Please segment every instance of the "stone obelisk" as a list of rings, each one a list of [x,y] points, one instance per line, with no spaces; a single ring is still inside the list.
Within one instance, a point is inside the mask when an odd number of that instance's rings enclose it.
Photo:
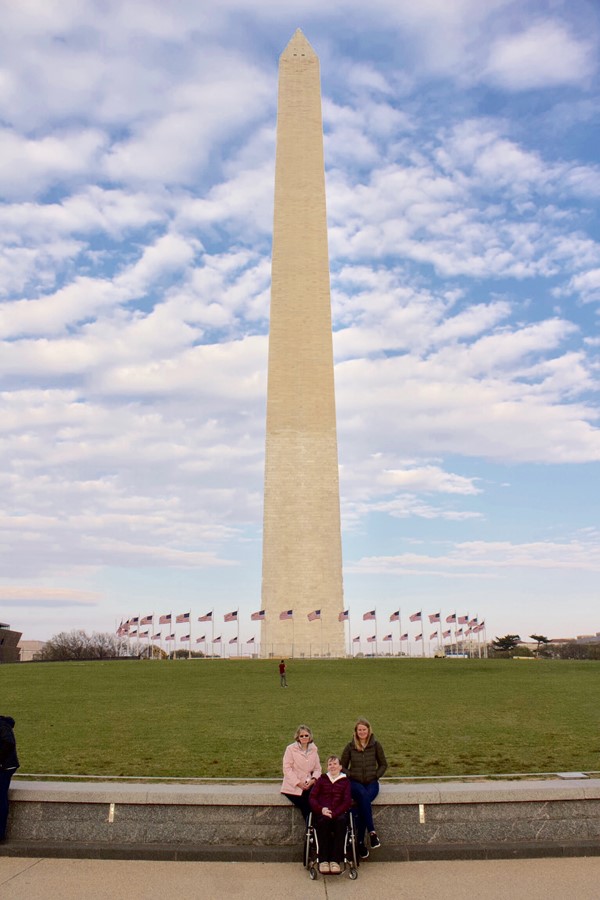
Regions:
[[[263,548],[262,604],[265,611],[261,639],[262,656],[345,656],[344,624],[338,620],[343,607],[342,562],[331,312],[319,60],[303,33],[298,29],[280,57],[279,76],[267,409]],[[292,613],[282,620],[281,613]]]

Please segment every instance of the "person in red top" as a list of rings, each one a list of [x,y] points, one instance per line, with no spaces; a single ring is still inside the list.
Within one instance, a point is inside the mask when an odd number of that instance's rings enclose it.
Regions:
[[[280,685],[283,687],[287,687],[286,669],[286,665],[283,659],[282,659],[279,664]]]
[[[344,842],[347,824],[347,815],[352,803],[349,778],[343,773],[339,756],[331,755],[327,760],[328,771],[317,780],[310,794],[310,805],[315,817],[315,825],[319,847],[319,871],[323,873],[340,874],[344,853]]]

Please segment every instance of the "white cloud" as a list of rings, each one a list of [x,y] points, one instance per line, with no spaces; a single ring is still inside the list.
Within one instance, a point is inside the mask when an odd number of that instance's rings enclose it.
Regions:
[[[584,302],[600,300],[600,268],[595,268],[574,276],[571,279],[566,289],[571,292],[579,295]]]
[[[23,137],[5,128],[0,131],[0,153],[2,160],[0,171],[0,191],[8,198],[31,197],[57,183],[70,183],[90,173],[95,169],[106,142],[106,137],[98,128],[44,136],[36,139]]]
[[[397,556],[379,557],[365,557],[348,567],[348,571],[375,573],[394,571],[405,574],[433,574],[443,577],[502,577],[504,571],[515,567],[524,570],[560,570],[586,572],[600,572],[600,546],[596,535],[587,540],[575,537],[571,542],[560,543],[551,541],[525,542],[520,544],[507,541],[490,542],[476,541],[455,544],[446,555],[406,553]]]
[[[102,594],[68,589],[57,589],[42,587],[0,586],[0,599],[6,606],[51,608],[68,607],[87,607],[99,605],[104,598]]]
[[[437,466],[428,465],[414,468],[385,470],[381,478],[381,483],[397,487],[405,490],[447,493],[452,494],[477,494],[481,490],[475,486],[475,479],[469,478],[444,471]]]
[[[542,20],[516,34],[500,38],[491,46],[486,75],[491,81],[508,90],[527,90],[551,87],[564,84],[577,85],[587,80],[595,71],[593,43],[588,40],[578,40],[558,21]]]

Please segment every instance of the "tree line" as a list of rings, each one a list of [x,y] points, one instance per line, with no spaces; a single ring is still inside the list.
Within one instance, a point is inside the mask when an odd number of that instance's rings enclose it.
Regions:
[[[600,641],[586,643],[575,641],[552,643],[547,636],[539,634],[533,634],[528,637],[538,643],[534,650],[521,644],[521,637],[516,634],[508,634],[492,641],[490,645],[490,656],[498,658],[508,658],[516,656],[532,656],[541,658],[560,659],[590,659],[595,660],[600,659]]]
[[[94,633],[89,635],[83,630],[74,630],[70,632],[60,632],[48,640],[42,649],[35,654],[34,661],[95,660],[149,655],[166,656],[165,651],[151,645],[140,647],[138,652],[132,654],[127,638],[110,633]],[[584,643],[577,641],[553,644],[547,636],[539,634],[529,635],[530,639],[538,643],[534,650],[521,644],[521,637],[515,633],[496,638],[489,644],[489,656],[493,658],[508,658],[516,656],[533,656],[541,658],[566,659],[600,659],[600,642]],[[179,650],[177,656],[188,657],[188,651]],[[194,653],[193,656],[202,656],[202,653]]]

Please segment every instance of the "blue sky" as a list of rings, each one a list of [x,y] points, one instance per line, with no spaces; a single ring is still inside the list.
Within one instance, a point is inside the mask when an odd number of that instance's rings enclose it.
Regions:
[[[392,612],[467,613],[486,620],[488,638],[509,632],[560,637],[599,631],[600,302],[598,4],[581,0],[464,0],[291,2],[110,0],[26,0],[4,4],[0,82],[0,380],[0,617],[32,640],[75,627],[104,631],[128,616],[215,609],[215,619],[239,607],[242,638],[253,634],[248,615],[260,607],[262,483],[278,56],[300,26],[321,60],[346,596],[353,636],[374,631],[361,614],[375,607],[382,636]],[[222,625],[224,639],[235,635],[235,625]]]

